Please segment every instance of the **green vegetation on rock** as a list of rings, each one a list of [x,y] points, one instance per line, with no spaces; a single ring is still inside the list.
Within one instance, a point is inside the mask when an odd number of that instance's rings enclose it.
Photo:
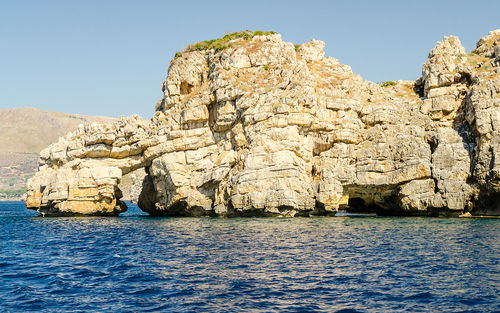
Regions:
[[[234,46],[235,42],[239,39],[244,41],[249,40],[256,36],[269,35],[276,34],[276,32],[270,31],[251,31],[247,30],[245,31],[235,32],[228,34],[221,38],[209,40],[201,41],[197,43],[189,45],[184,49],[184,52],[198,51],[214,49],[216,51],[221,51]],[[177,52],[175,55],[176,58],[181,56],[181,52]]]
[[[393,81],[385,81],[387,82],[383,82],[381,85],[382,87],[395,86],[397,83]]]

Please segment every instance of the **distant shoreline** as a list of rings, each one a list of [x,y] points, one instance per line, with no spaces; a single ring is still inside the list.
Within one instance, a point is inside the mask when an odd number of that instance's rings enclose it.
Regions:
[[[0,198],[0,202],[25,202],[25,198],[2,198],[1,200]],[[129,199],[121,199],[119,200],[135,203],[133,200]]]

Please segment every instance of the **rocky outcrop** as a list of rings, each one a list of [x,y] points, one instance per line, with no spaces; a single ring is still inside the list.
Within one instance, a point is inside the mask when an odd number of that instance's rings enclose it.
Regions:
[[[102,123],[112,123],[116,118],[97,116],[89,116],[41,110],[34,108],[27,107],[23,108],[0,109],[0,201],[7,200],[12,200],[16,201],[25,199],[27,180],[33,176],[38,167],[39,152],[65,134],[78,128],[80,124],[95,122]],[[143,168],[122,177],[119,187],[122,191],[125,199],[137,202],[144,173]]]
[[[33,175],[37,168],[38,164],[38,155],[40,151],[56,140],[61,136],[72,130],[76,129],[79,124],[94,121],[108,123],[114,120],[111,118],[96,116],[89,116],[48,111],[27,107],[18,108],[0,109],[0,201],[7,200],[22,200],[26,191],[26,184],[28,179]]]
[[[138,206],[153,215],[198,216],[270,215],[289,216],[332,215],[339,210],[370,211],[390,215],[422,215],[499,214],[500,206],[500,76],[497,51],[500,44],[500,31],[495,31],[478,41],[477,50],[467,55],[458,38],[450,36],[438,43],[423,66],[422,77],[416,81],[401,81],[381,85],[366,81],[335,59],[323,55],[324,42],[316,40],[297,46],[284,42],[278,34],[262,35],[226,36],[229,41],[210,50],[211,41],[177,54],[170,64],[168,76],[163,84],[164,98],[158,102],[155,116],[147,121],[135,116],[124,118],[112,124],[92,124],[83,126],[41,152],[39,171],[28,185],[27,207],[48,215],[84,214],[115,215],[125,210],[118,185],[123,175],[143,167],[147,170]]]

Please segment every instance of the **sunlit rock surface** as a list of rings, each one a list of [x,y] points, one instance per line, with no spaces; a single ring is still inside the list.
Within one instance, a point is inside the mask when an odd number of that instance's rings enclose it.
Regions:
[[[302,216],[335,214],[338,210],[367,211],[393,215],[437,215],[456,216],[469,212],[476,214],[500,214],[500,30],[478,40],[477,49],[467,55],[458,38],[448,35],[432,49],[418,81],[400,81],[383,85],[366,81],[335,59],[323,55],[324,42],[316,40],[298,46],[282,41],[279,34],[232,40],[223,50],[206,49],[182,52],[171,61],[168,76],[163,83],[164,98],[157,103],[155,116],[149,121],[133,115],[111,124],[88,124],[41,151],[39,172],[28,182],[27,207],[48,215],[115,215],[125,210],[118,184],[124,175],[143,166],[146,171],[138,206],[152,215],[209,216]]]

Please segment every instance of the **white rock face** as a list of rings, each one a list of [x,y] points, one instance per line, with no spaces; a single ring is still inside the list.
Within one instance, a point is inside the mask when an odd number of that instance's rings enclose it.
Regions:
[[[469,211],[492,214],[500,211],[500,204],[490,199],[500,199],[500,71],[495,59],[495,49],[500,33],[494,32],[480,40],[475,54],[467,55],[458,38],[450,36],[437,43],[423,67],[422,78],[414,82],[399,81],[386,87],[366,81],[333,58],[324,57],[324,42],[315,40],[297,47],[282,41],[280,35],[256,36],[249,40],[241,40],[221,51],[208,50],[185,52],[171,61],[168,76],[163,83],[164,98],[157,104],[157,114],[149,122],[133,116],[110,125],[96,124],[87,125],[61,139],[40,153],[40,170],[29,183],[27,206],[47,215],[85,214],[114,215],[125,210],[118,184],[122,176],[144,166],[148,174],[144,180],[138,206],[153,215],[203,216],[263,215],[300,216],[333,214],[339,210],[375,211],[381,214],[412,215],[458,215]]]

